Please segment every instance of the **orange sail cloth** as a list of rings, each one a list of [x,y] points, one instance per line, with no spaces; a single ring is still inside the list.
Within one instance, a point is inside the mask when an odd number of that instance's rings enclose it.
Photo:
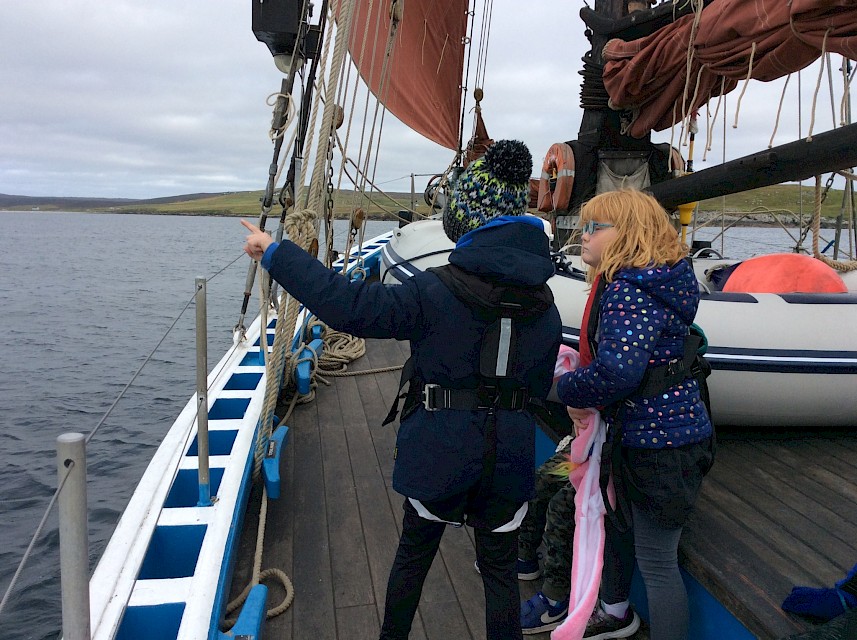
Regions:
[[[364,82],[387,109],[407,126],[429,139],[451,150],[458,150],[461,103],[461,81],[463,73],[464,49],[468,5],[466,0],[409,0],[403,3],[402,17],[393,46],[388,77],[382,87],[382,72],[391,19],[389,2],[373,2],[370,14],[368,0],[357,0],[349,42],[349,51]]]
[[[605,65],[603,75],[611,106],[618,109],[639,110],[628,131],[631,136],[642,137],[652,130],[664,130],[712,98],[732,90],[747,76],[752,56],[752,79],[770,81],[806,67],[821,55],[822,44],[827,33],[825,50],[854,58],[857,47],[857,3],[851,0],[716,0],[703,9],[693,44],[694,49],[685,99],[687,50],[695,15],[686,15],[652,35],[633,41],[610,40],[604,48]]]
[[[772,293],[844,293],[849,291],[842,279],[834,269],[821,261],[806,255],[790,253],[783,253],[759,256],[742,261],[728,278],[722,289],[725,292]]]

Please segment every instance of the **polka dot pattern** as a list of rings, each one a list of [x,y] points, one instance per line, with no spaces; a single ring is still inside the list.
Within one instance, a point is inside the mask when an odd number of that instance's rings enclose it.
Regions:
[[[607,285],[601,300],[596,356],[590,365],[565,375],[558,384],[559,397],[568,405],[578,407],[604,407],[627,395],[638,387],[648,367],[662,365],[683,355],[684,337],[695,316],[699,301],[697,282],[691,267],[684,260],[673,267],[665,266],[620,270],[613,282]],[[711,435],[711,425],[695,379],[689,378],[658,396],[633,399],[634,405],[626,411],[623,444],[630,447],[652,449],[681,446],[701,441]]]

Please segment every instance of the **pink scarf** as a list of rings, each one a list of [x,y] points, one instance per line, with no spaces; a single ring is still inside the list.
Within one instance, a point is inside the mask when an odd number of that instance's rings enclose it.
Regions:
[[[573,543],[573,554],[568,617],[551,635],[551,640],[580,640],[583,636],[589,619],[595,607],[598,595],[602,570],[605,537],[604,528],[604,517],[606,513],[600,487],[600,463],[602,446],[606,437],[606,426],[597,410],[592,409],[587,421],[588,427],[580,432],[573,441],[570,452],[572,467],[569,478],[575,488],[575,527]],[[569,347],[561,347],[557,368],[574,362],[574,357],[563,351]],[[611,505],[614,501],[611,483],[608,489]]]

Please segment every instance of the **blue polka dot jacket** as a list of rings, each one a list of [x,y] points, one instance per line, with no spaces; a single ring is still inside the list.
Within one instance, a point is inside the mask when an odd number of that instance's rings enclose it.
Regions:
[[[631,394],[640,384],[647,367],[661,365],[682,357],[684,338],[695,316],[699,302],[698,285],[692,268],[686,260],[671,267],[629,268],[618,271],[613,282],[607,284],[600,302],[600,320],[596,338],[597,349],[590,364],[564,375],[558,382],[557,390],[560,400],[572,407],[605,407]],[[622,445],[635,448],[656,449],[681,446],[703,441],[712,434],[712,426],[695,379],[688,378],[663,393],[652,397],[632,397],[633,404],[625,413]]]

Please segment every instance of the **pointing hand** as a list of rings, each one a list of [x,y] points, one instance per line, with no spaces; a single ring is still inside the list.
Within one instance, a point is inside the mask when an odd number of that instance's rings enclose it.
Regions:
[[[240,222],[251,233],[247,236],[244,250],[249,256],[255,260],[260,260],[269,246],[273,241],[270,235],[262,231],[254,225],[242,219]]]

